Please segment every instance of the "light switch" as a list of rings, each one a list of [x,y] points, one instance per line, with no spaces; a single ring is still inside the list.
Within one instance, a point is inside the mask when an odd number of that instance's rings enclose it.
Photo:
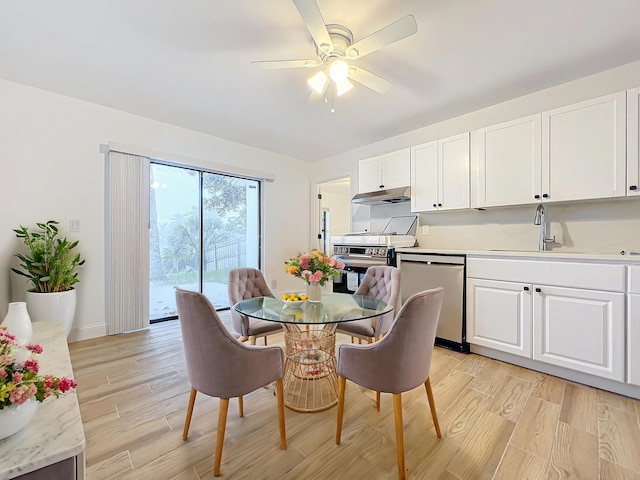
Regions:
[[[70,226],[69,228],[70,232],[80,232],[80,221],[76,219],[72,219],[74,220],[70,220],[69,224]]]

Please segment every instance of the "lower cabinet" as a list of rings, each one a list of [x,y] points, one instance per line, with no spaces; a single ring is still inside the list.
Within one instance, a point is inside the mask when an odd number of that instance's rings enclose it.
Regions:
[[[640,386],[640,265],[629,267],[627,309],[627,382],[633,385]]]
[[[533,359],[547,363],[622,382],[624,378],[625,347],[624,342],[625,333],[624,328],[624,293],[545,286],[534,286],[534,304]]]
[[[530,358],[532,353],[531,346],[531,290],[529,286],[512,282],[478,279],[467,279],[467,337],[469,343],[475,344]]]
[[[468,274],[486,278],[467,277],[467,336],[469,343],[596,376],[621,382],[625,382],[625,312],[624,267],[594,266],[545,262],[490,260],[476,261],[468,259]],[[636,364],[635,369],[630,369],[629,382],[640,385],[640,352],[633,359]],[[640,316],[640,295],[627,306]],[[635,336],[640,343],[640,319],[636,324]],[[550,283],[557,280],[561,286],[542,283],[543,278]],[[597,288],[611,288],[617,291],[605,291]]]

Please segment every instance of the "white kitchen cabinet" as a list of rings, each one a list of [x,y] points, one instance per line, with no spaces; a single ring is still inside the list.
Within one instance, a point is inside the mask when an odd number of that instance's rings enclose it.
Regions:
[[[626,195],[626,92],[612,94],[542,113],[542,197],[549,201],[558,201],[617,197]]]
[[[629,292],[627,300],[627,382],[634,385],[640,386],[640,266],[631,266],[629,269]]]
[[[475,208],[482,207],[536,203],[540,201],[534,197],[540,194],[542,167],[541,144],[541,113],[523,118],[478,130],[471,133],[472,165],[472,195],[471,206]]]
[[[461,209],[470,208],[469,146],[469,132],[416,146],[411,148],[411,207],[413,212]]]
[[[556,109],[474,131],[472,135],[472,208],[494,206],[618,197],[627,194],[626,182],[627,96],[624,91]],[[631,175],[638,170],[632,165]]]
[[[501,258],[467,258],[467,337],[470,344],[489,348],[584,373],[618,381],[624,381],[625,361],[625,265],[616,264]]]
[[[531,358],[531,285],[491,280],[475,279],[467,279],[467,342],[526,357]]]
[[[399,187],[406,187],[410,185],[410,152],[409,148],[358,161],[358,189],[359,193],[364,193],[384,189],[389,189]]]
[[[628,196],[640,195],[640,88],[635,88],[627,91],[627,185],[626,192]]]
[[[624,381],[624,293],[556,287],[543,285],[534,285],[534,295],[533,314],[534,318],[533,351],[533,359],[547,363],[594,375],[619,381]]]

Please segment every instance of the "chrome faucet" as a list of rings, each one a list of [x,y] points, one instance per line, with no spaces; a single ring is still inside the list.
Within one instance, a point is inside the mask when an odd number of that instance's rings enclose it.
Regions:
[[[545,212],[543,204],[539,204],[536,210],[533,224],[540,226],[539,243],[538,247],[539,251],[544,251],[549,249],[548,245],[555,242],[555,235],[552,236],[552,238],[547,238],[547,228],[545,220]]]

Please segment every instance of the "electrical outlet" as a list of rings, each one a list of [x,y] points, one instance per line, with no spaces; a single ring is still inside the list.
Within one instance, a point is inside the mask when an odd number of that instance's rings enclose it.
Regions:
[[[74,219],[69,221],[69,228],[70,232],[80,232],[80,221],[76,219]]]
[[[430,231],[429,225],[422,225],[421,228],[421,234],[424,235],[429,235],[429,229]]]
[[[270,288],[272,289],[276,289],[277,287],[277,283],[275,279],[274,279],[270,281]]]

